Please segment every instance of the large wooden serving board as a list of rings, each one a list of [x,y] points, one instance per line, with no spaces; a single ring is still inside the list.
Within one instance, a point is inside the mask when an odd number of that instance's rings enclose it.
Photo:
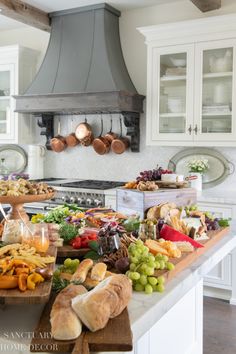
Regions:
[[[200,241],[198,242],[204,245],[204,247],[196,249],[195,250],[194,252],[190,253],[182,253],[182,254],[181,258],[170,258],[170,261],[175,264],[175,269],[171,271],[165,270],[159,270],[155,271],[155,275],[157,276],[162,275],[166,278],[166,282],[170,281],[172,279],[179,273],[186,268],[202,255],[213,246],[228,233],[230,228],[226,227],[227,228],[221,228],[218,230],[214,231],[210,231],[207,233],[209,237],[209,239]]]
[[[51,280],[45,281],[44,282],[37,285],[35,290],[27,290],[24,292],[22,292],[18,289],[0,289],[0,304],[40,304],[48,302],[48,301],[50,297],[52,285],[52,278]],[[47,254],[48,254],[55,257],[56,260],[57,251],[57,248],[54,246],[50,246],[47,252]],[[53,263],[48,265],[49,270],[54,270],[55,264],[56,263]]]
[[[87,354],[90,350],[95,352],[106,351],[131,351],[133,346],[132,343],[132,334],[127,308],[118,316],[110,320],[105,328],[96,332],[90,332],[84,329],[81,335],[77,340],[67,341],[62,341],[54,340],[51,336],[50,314],[53,303],[55,299],[56,295],[52,294],[50,300],[46,305],[43,311],[38,325],[35,330],[31,343],[30,352],[44,352],[47,347],[49,352],[60,353],[60,352],[67,353]],[[47,336],[42,336],[42,333],[47,333]]]
[[[84,256],[90,249],[88,248],[75,249],[70,245],[63,245],[62,247],[58,247],[57,250],[57,257],[60,258],[65,258],[69,257],[70,258],[79,258]]]

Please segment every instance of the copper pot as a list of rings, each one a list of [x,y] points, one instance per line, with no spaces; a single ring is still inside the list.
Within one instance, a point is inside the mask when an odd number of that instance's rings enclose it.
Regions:
[[[68,147],[74,147],[76,146],[81,142],[76,138],[75,133],[71,133],[65,137],[66,142]]]
[[[88,124],[86,119],[85,118],[85,122],[80,123],[76,128],[75,133],[75,137],[80,141],[83,146],[87,146],[91,145],[91,144],[93,140],[93,135],[91,126]]]
[[[73,147],[77,146],[80,142],[76,137],[74,132],[72,131],[74,131],[73,126],[73,120],[74,122],[73,118],[72,117],[70,121],[71,125],[71,128],[70,126],[71,133],[69,134],[65,137],[66,141],[68,147]]]
[[[50,144],[51,148],[53,151],[58,153],[63,151],[65,150],[67,146],[66,139],[62,136],[60,134],[61,127],[60,120],[58,122],[58,132],[57,136],[56,136],[50,140]]]
[[[101,117],[101,132],[99,136],[93,140],[93,147],[97,154],[103,155],[109,152],[110,148],[110,144],[109,140],[105,137],[102,136],[103,130],[103,120]]]
[[[128,138],[122,136],[122,122],[120,118],[120,136],[114,139],[113,140],[111,144],[111,149],[114,153],[119,154],[120,154],[124,153],[126,149],[130,146],[130,142]]]
[[[112,131],[112,124],[113,122],[111,117],[111,126],[110,130],[107,134],[106,133],[104,137],[108,140],[110,144],[111,144],[113,140],[117,138],[117,134],[113,132]]]

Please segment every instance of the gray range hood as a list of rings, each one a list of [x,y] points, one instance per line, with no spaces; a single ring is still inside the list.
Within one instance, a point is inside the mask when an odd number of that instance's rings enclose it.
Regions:
[[[140,114],[143,110],[143,104],[144,96],[138,94],[129,76],[122,54],[119,32],[119,20],[120,12],[105,3],[97,5],[83,7],[51,13],[51,35],[47,51],[42,64],[32,84],[23,95],[13,96],[16,100],[16,111],[22,113],[33,113],[38,119],[38,125],[43,129],[41,134],[46,136],[46,146],[50,150],[50,139],[54,136],[53,123],[54,114],[85,114],[108,113],[121,113],[124,118],[124,123],[127,128],[127,133],[131,138],[131,151],[139,151],[140,132],[139,127]]]
[[[144,96],[138,95],[136,90],[129,76],[123,57],[120,43],[119,28],[119,20],[120,12],[107,4],[95,5],[51,13],[51,37],[45,57],[40,69],[33,82],[24,95],[16,96],[16,112],[36,113],[40,112],[45,113],[53,112],[58,114],[76,113],[117,112],[142,112]]]

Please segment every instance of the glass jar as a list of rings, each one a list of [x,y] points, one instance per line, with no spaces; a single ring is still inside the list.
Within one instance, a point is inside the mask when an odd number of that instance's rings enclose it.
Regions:
[[[5,243],[10,244],[17,243],[21,243],[24,230],[23,224],[21,220],[9,220],[5,222],[2,237],[2,241]]]
[[[143,223],[140,224],[139,231],[139,238],[143,241],[145,242],[147,239],[151,239],[156,240],[157,238],[156,228],[156,224],[151,221],[148,220],[147,222]]]
[[[98,239],[98,251],[99,255],[109,254],[114,252],[118,250],[120,246],[120,237],[118,233],[115,233],[115,234],[107,236],[99,236]]]
[[[26,243],[35,248],[37,252],[45,253],[48,249],[49,248],[49,244],[48,225],[45,223],[40,223],[36,224],[30,223],[28,223],[24,225],[24,232],[22,240],[23,243]]]

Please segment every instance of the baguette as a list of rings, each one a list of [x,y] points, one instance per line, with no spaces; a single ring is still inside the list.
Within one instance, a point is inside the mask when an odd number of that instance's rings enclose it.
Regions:
[[[71,307],[71,301],[74,297],[87,292],[87,291],[82,285],[78,285],[70,284],[58,294],[51,309],[50,317],[51,329],[52,337],[57,340],[71,340],[75,339],[80,335],[82,330],[82,326],[81,322]]]
[[[101,281],[104,279],[106,273],[107,267],[108,266],[104,263],[100,262],[96,264],[95,265],[92,269],[91,274],[91,278],[92,280]]]
[[[73,281],[77,281],[81,283],[81,284],[84,283],[85,280],[89,271],[93,266],[93,261],[90,259],[84,259],[79,265],[76,271],[73,275],[71,279]]]
[[[132,295],[132,286],[130,281],[125,275],[121,274],[116,274],[118,275],[113,275],[105,279],[100,283],[94,289],[87,293],[79,295],[72,299],[72,307],[80,319],[92,332],[96,331],[105,327],[109,319],[118,316],[124,309],[127,305]]]

